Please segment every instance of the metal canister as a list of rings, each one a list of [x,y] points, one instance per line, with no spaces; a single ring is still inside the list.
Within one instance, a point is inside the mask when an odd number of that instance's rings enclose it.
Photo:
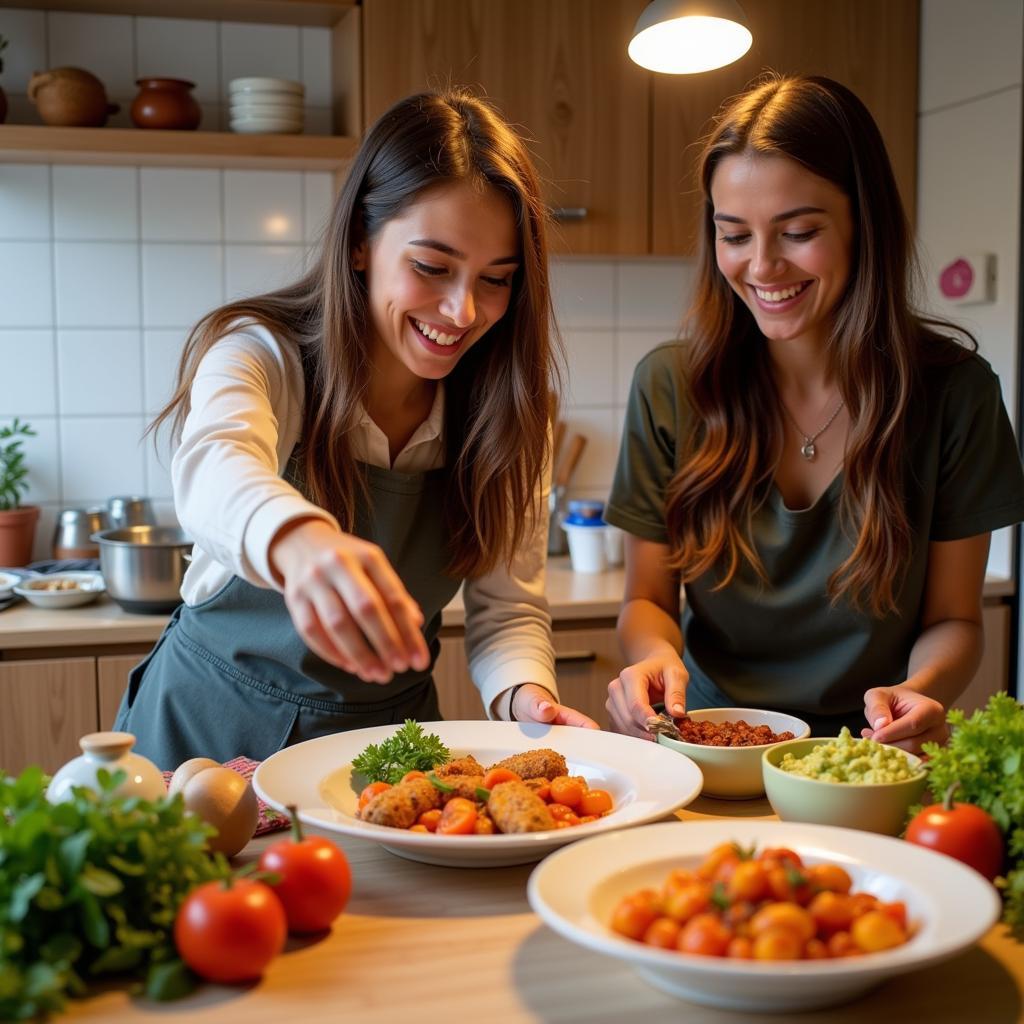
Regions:
[[[53,544],[53,558],[60,559],[96,558],[100,555],[98,543],[92,539],[92,534],[110,528],[110,520],[107,510],[99,505],[95,507],[68,509],[61,512],[56,525]]]

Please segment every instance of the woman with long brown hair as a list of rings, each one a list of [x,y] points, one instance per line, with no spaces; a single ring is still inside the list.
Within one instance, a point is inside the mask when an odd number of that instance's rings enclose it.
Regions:
[[[522,143],[489,104],[457,90],[413,96],[395,105],[369,130],[336,201],[315,265],[300,281],[276,292],[231,303],[202,319],[183,352],[177,390],[153,426],[169,419],[181,439],[171,463],[176,511],[196,543],[179,607],[153,652],[131,675],[116,725],[135,734],[139,751],[168,770],[190,756],[263,758],[285,745],[340,730],[440,716],[432,674],[442,610],[464,581],[469,665],[489,716],[590,726],[595,723],[558,702],[544,581],[551,397],[556,380],[544,221],[537,175]]]
[[[850,731],[912,750],[945,735],[945,710],[969,684],[983,647],[981,600],[991,530],[1024,520],[1024,476],[996,377],[966,332],[915,313],[910,298],[915,269],[909,229],[882,138],[868,110],[851,91],[827,78],[774,76],[726,105],[705,144],[700,165],[704,210],[696,292],[684,341],[658,347],[639,363],[634,379],[617,473],[605,518],[627,531],[627,594],[618,629],[629,666],[609,686],[608,707],[617,728],[643,737],[656,701],[672,715],[703,706],[785,709],[811,722],[813,735]],[[680,586],[687,597],[680,623]]]

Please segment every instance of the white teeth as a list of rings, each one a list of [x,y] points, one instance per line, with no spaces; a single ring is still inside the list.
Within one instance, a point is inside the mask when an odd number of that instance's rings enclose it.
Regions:
[[[461,336],[454,336],[439,331],[423,322],[418,320],[414,320],[415,325],[424,336],[438,344],[446,347],[455,344]]]
[[[768,291],[755,287],[755,291],[758,297],[765,301],[778,302],[793,297],[801,292],[804,288],[806,284],[798,284],[784,289],[773,291]]]

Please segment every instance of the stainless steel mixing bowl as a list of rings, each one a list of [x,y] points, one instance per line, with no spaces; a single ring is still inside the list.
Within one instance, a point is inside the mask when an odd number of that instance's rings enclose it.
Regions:
[[[141,613],[161,613],[171,611],[181,602],[180,589],[193,543],[180,528],[143,525],[100,531],[92,535],[92,539],[99,544],[101,569],[108,593],[125,611]]]

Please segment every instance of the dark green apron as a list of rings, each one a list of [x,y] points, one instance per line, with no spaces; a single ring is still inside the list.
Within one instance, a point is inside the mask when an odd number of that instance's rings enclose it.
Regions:
[[[410,475],[367,465],[370,508],[358,511],[355,534],[380,546],[425,617],[424,634],[432,656],[428,668],[396,674],[388,685],[368,683],[329,664],[310,651],[296,632],[280,592],[255,586],[235,576],[217,593],[197,606],[180,605],[149,657],[133,670],[114,727],[136,735],[136,751],[168,771],[191,757],[204,756],[223,762],[242,754],[260,761],[289,744],[345,730],[401,722],[407,717],[425,721],[441,719],[431,672],[440,647],[438,639],[442,611],[462,582],[445,574],[448,552],[442,521],[442,505],[447,476],[445,469]]]

